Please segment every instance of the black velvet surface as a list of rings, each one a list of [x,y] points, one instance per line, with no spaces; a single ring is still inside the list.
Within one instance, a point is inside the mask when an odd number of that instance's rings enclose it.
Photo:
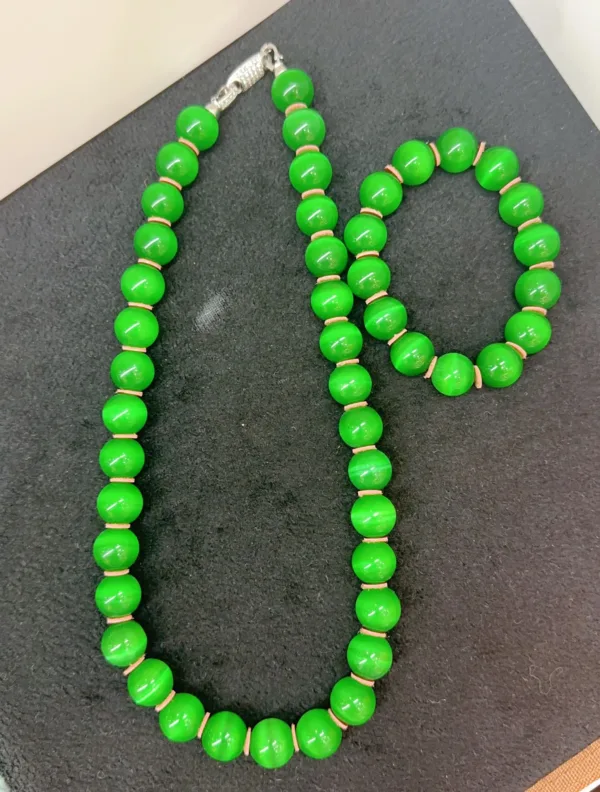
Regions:
[[[599,397],[599,133],[511,7],[503,1],[293,2],[205,65],[4,201],[1,207],[1,537],[0,768],[12,792],[179,790],[185,792],[436,790],[522,790],[598,736]],[[186,104],[206,102],[231,69],[269,39],[275,41],[290,63],[309,70],[329,130],[324,148],[335,168],[331,194],[340,207],[340,228],[358,208],[357,187],[368,173],[385,165],[400,142],[415,136],[430,140],[451,125],[465,125],[490,144],[510,144],[522,159],[522,176],[543,188],[547,219],[562,231],[563,249],[557,264],[565,294],[551,314],[554,337],[546,351],[528,361],[521,381],[508,391],[475,391],[455,401],[441,397],[425,381],[402,378],[390,367],[386,345],[366,339],[363,357],[376,383],[371,401],[385,419],[384,449],[395,465],[390,494],[400,515],[391,541],[400,561],[392,584],[403,600],[404,617],[392,636],[396,664],[377,688],[378,712],[369,724],[348,734],[337,756],[321,764],[301,757],[271,774],[245,760],[223,767],[205,758],[199,744],[171,745],[160,734],[155,715],[130,703],[121,674],[104,663],[98,648],[103,625],[92,600],[99,575],[89,551],[99,527],[93,502],[103,481],[96,457],[105,436],[99,410],[111,391],[108,367],[117,349],[111,325],[121,305],[119,274],[132,261],[131,238],[140,221],[139,194],[153,178],[154,152],[172,137],[175,115]],[[326,706],[331,686],[346,670],[345,647],[357,628],[352,606],[358,588],[348,563],[357,538],[347,519],[354,493],[345,475],[349,454],[336,433],[339,410],[326,393],[329,364],[318,355],[319,322],[310,313],[311,278],[302,264],[305,241],[295,226],[296,197],[286,177],[290,154],[281,141],[282,117],[271,104],[267,79],[222,116],[220,142],[201,162],[201,178],[186,194],[187,213],[177,227],[181,253],[167,273],[168,295],[157,311],[162,333],[152,352],[158,377],[146,396],[151,416],[142,438],[149,462],[139,480],[147,506],[136,527],[143,549],[135,570],[145,594],[138,616],[150,636],[150,652],[172,664],[178,689],[197,693],[210,711],[233,707],[251,724],[268,714],[296,720],[307,707]],[[409,191],[389,230],[385,257],[393,271],[392,291],[408,305],[411,326],[429,334],[439,352],[458,349],[473,357],[484,344],[501,339],[504,323],[515,309],[512,288],[522,269],[512,256],[513,233],[497,216],[497,198],[478,189],[472,173],[454,176],[439,173],[425,187]]]

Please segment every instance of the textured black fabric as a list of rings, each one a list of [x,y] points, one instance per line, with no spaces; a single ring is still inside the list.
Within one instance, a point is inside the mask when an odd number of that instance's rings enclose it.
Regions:
[[[1,207],[2,243],[2,525],[0,754],[3,774],[13,792],[180,790],[243,792],[281,790],[521,790],[599,735],[598,628],[599,391],[598,132],[508,3],[467,0],[350,3],[293,2],[239,42],[6,200]],[[99,410],[111,390],[107,367],[117,348],[111,326],[120,305],[119,274],[132,259],[130,238],[141,219],[137,197],[153,176],[154,151],[173,136],[173,121],[181,106],[207,100],[229,71],[267,40],[276,41],[290,63],[309,70],[329,130],[325,147],[336,171],[331,191],[343,224],[357,209],[357,189],[364,175],[388,163],[397,144],[413,136],[432,138],[449,126],[463,123],[492,144],[511,144],[521,156],[523,177],[541,186],[546,199],[545,217],[562,231],[564,297],[551,314],[555,335],[549,348],[526,363],[525,376],[510,390],[474,392],[457,400],[442,398],[427,382],[402,378],[389,366],[387,346],[367,340],[363,357],[375,380],[372,404],[383,414],[386,430],[381,446],[393,459],[395,475],[389,491],[401,515],[392,542],[400,560],[393,585],[404,600],[404,616],[392,638],[396,661],[391,675],[377,685],[378,711],[368,726],[350,731],[338,756],[321,764],[298,756],[286,768],[269,774],[248,761],[220,767],[203,756],[200,744],[172,745],[162,738],[154,715],[130,703],[121,674],[105,664],[97,648],[103,626],[92,599],[99,576],[89,551],[98,527],[93,504],[102,480],[95,458],[105,436]],[[177,688],[197,693],[210,711],[232,707],[251,723],[270,714],[295,719],[308,707],[325,706],[332,684],[346,672],[345,646],[357,627],[352,608],[357,586],[348,563],[357,538],[346,517],[354,495],[345,473],[349,454],[337,435],[338,408],[327,395],[328,364],[318,355],[318,324],[307,305],[313,281],[302,264],[305,241],[293,222],[297,199],[287,180],[289,157],[266,79],[222,116],[219,146],[202,158],[200,179],[186,194],[187,213],[177,227],[181,252],[167,274],[168,296],[157,311],[162,333],[152,352],[158,376],[147,396],[151,419],[142,436],[149,463],[139,480],[148,506],[137,528],[144,549],[135,569],[145,592],[139,618],[150,636],[151,653],[173,665]],[[511,256],[513,233],[497,217],[497,198],[478,189],[471,173],[453,177],[440,173],[426,187],[409,191],[390,228],[385,255],[394,273],[393,292],[406,301],[412,325],[430,334],[439,352],[458,348],[470,355],[500,335],[515,306],[511,288],[522,268]]]

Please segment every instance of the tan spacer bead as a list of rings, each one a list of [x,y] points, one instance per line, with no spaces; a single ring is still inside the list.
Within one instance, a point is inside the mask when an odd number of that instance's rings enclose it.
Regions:
[[[390,539],[386,536],[382,537],[373,537],[365,538],[361,541],[364,543],[381,543],[379,542],[388,543]]]
[[[345,723],[339,719],[337,717],[333,712],[331,708],[329,708],[328,713],[331,718],[336,725],[344,731],[348,729],[348,724]]]
[[[168,177],[161,176],[159,179],[159,182],[167,183],[172,185],[178,189],[180,192],[182,189],[182,185],[176,181]]]
[[[146,309],[152,312],[153,308],[154,307],[148,304],[147,304],[135,302],[128,302],[128,306],[131,307],[137,307]]]
[[[361,589],[366,590],[387,588],[388,586],[387,582],[383,583],[378,583],[374,584],[362,583],[361,585]]]
[[[505,342],[507,346],[511,347],[512,348],[520,355],[523,360],[527,358],[527,352],[519,345],[513,342]]]
[[[113,439],[137,439],[138,435],[134,433],[130,434],[114,434],[112,435]]]
[[[403,329],[403,330],[396,334],[390,339],[387,342],[388,346],[392,346],[397,340],[407,332],[408,332],[407,329]]]
[[[349,359],[337,362],[335,367],[339,367],[347,365],[358,364],[359,362],[359,358],[355,358],[353,359]]]
[[[429,146],[432,150],[434,154],[436,165],[436,167],[439,167],[441,163],[441,157],[438,149],[435,143],[436,142],[429,142],[428,144]]]
[[[357,254],[356,253],[355,259],[360,259],[366,257],[379,257],[379,253],[380,252],[372,250],[374,251],[364,251]]]
[[[198,148],[194,143],[183,137],[179,137],[177,141],[185,145],[193,151],[196,155],[197,156],[199,156],[200,152]]]
[[[332,230],[326,229],[327,230],[323,230],[313,233],[311,236],[311,241],[324,237],[334,236],[334,234]]]
[[[319,146],[314,145],[310,144],[311,145],[305,145],[298,148],[295,152],[296,156],[308,152],[320,152]]]
[[[150,266],[159,270],[159,271],[162,270],[162,265],[159,264],[149,259],[143,258],[138,258],[136,263],[143,264]]]
[[[541,262],[530,266],[529,268],[530,270],[537,269],[546,269],[553,270],[555,265],[553,261],[548,261],[546,262]]]
[[[129,574],[130,569],[123,569],[125,570],[111,571],[107,571],[105,570],[103,574],[107,577],[115,577],[124,575]]]
[[[318,284],[326,282],[333,281],[341,280],[341,279],[340,275],[325,275],[327,276],[322,276],[316,279],[316,283]]]
[[[358,402],[349,404],[344,406],[344,412],[346,412],[353,409],[361,407],[365,407],[369,404],[368,403],[367,401],[360,401]]]
[[[140,658],[126,668],[125,668],[123,672],[123,676],[127,676],[145,660],[145,654],[143,654]]]
[[[487,142],[484,141],[480,142],[478,150],[472,164],[472,166],[476,166],[484,152],[486,147],[486,143]]]
[[[372,450],[376,450],[376,445],[368,445],[364,446],[352,449],[352,453],[355,454],[361,453],[365,451]]]
[[[126,389],[116,389],[115,393],[119,394],[132,395],[136,396],[141,397],[143,396],[143,392]]]
[[[474,365],[475,378],[474,382],[476,389],[481,389],[483,384],[481,372],[478,366]]]
[[[427,371],[424,376],[425,379],[429,379],[432,375],[435,367],[437,363],[438,357],[434,356],[431,362]]]
[[[524,229],[534,224],[542,223],[542,219],[541,217],[537,217],[532,219],[531,219],[521,224],[517,227],[517,231],[519,232]]]
[[[171,691],[168,695],[164,700],[164,701],[154,707],[156,712],[159,712],[167,706],[171,702],[175,695],[175,690],[171,690]]]
[[[547,309],[537,306],[526,306],[521,308],[522,311],[530,312],[534,312],[544,316],[548,315],[547,314]]]
[[[302,200],[312,196],[325,196],[325,190],[320,188],[315,188],[302,192],[301,196]]]
[[[141,352],[145,353],[147,350],[147,348],[137,347],[125,345],[122,345],[122,350],[125,351],[132,351]]]
[[[335,323],[341,322],[345,322],[349,321],[347,317],[343,317],[339,316],[341,317],[332,317],[324,321],[324,326],[328,326]]]
[[[374,681],[368,680],[365,679],[351,672],[350,676],[356,681],[363,685],[370,687],[374,687],[375,683]]]
[[[361,498],[365,496],[374,495],[379,495],[383,494],[383,490],[378,490],[372,489],[374,490],[358,490],[357,493],[358,497]]]
[[[105,528],[108,529],[126,529],[130,528],[131,523],[105,523]]]
[[[499,190],[499,194],[502,195],[506,193],[509,189],[522,181],[522,177],[516,177],[516,178],[509,182],[509,183]]]
[[[376,637],[386,638],[387,636],[386,632],[381,632],[373,631],[363,627],[361,627],[359,631],[360,634]]]
[[[295,752],[298,753],[300,750],[299,744],[297,738],[296,730],[296,726],[295,724],[291,724],[291,730],[293,743]]]
[[[210,713],[206,712],[203,718],[197,733],[197,739],[200,739],[201,737],[207,722],[210,717]]]
[[[251,732],[252,731],[251,727],[248,727],[246,734],[244,745],[243,752],[245,756],[249,756],[250,752]]]
[[[389,164],[385,166],[384,170],[394,176],[401,184],[403,183],[403,179],[400,173],[393,165]]]
[[[135,483],[135,478],[129,477],[112,477],[108,479],[110,483]]]
[[[163,224],[169,227],[172,225],[170,221],[164,218],[156,216],[152,216],[147,218],[147,222],[151,222]]]
[[[107,624],[115,624],[129,621],[133,620],[133,615],[129,614],[121,617],[111,617],[106,619]]]
[[[285,116],[287,117],[292,113],[298,110],[307,108],[306,104],[301,102],[297,102],[290,105],[285,109]]]
[[[383,290],[374,294],[370,297],[365,300],[365,304],[369,305],[382,297],[386,296],[388,295],[387,291]]]
[[[365,214],[374,216],[380,218],[378,219],[383,219],[383,215],[380,211],[370,207],[362,207],[360,211],[360,214]]]

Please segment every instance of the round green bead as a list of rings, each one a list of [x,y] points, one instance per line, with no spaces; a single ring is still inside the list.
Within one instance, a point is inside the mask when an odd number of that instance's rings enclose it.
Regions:
[[[170,142],[165,145],[158,151],[155,162],[157,174],[161,177],[167,177],[172,179],[177,182],[182,186],[188,186],[195,180],[199,172],[199,165],[198,158],[194,152],[186,145],[178,142]]]
[[[95,602],[99,611],[107,618],[117,618],[131,614],[136,610],[141,601],[141,587],[136,578],[129,574],[119,576],[104,577],[97,587],[95,594]]]
[[[359,214],[352,217],[348,222],[344,230],[344,241],[349,251],[354,255],[362,252],[371,251],[381,251],[385,245],[387,240],[387,231],[384,221],[375,216],[364,214]]]
[[[178,247],[177,238],[172,229],[164,224],[154,222],[144,224],[138,228],[135,233],[133,243],[135,252],[138,257],[148,259],[163,266],[169,264],[174,258],[177,253]]]
[[[205,708],[196,696],[186,693],[177,693],[169,703],[159,713],[159,725],[163,734],[172,742],[187,742],[195,739],[205,714]]]
[[[185,138],[194,144],[199,150],[203,151],[212,147],[217,141],[219,134],[219,123],[216,117],[208,110],[202,106],[195,105],[184,108],[177,117],[175,127],[177,136]]]
[[[308,108],[306,109],[298,110],[287,116],[283,124],[282,130],[283,140],[288,147],[295,151],[301,147],[307,145],[314,145],[319,146],[323,143],[326,133],[326,125],[321,115],[313,109]]]
[[[365,583],[373,584],[387,582],[394,574],[396,567],[396,556],[391,547],[386,542],[368,543],[363,542],[356,547],[352,556],[352,566],[354,573],[358,579]]]
[[[324,230],[333,230],[338,220],[338,211],[335,202],[330,198],[326,196],[311,196],[301,201],[297,208],[296,215],[296,221],[299,228],[303,233],[309,236],[316,232]]]
[[[340,404],[346,405],[366,400],[371,393],[372,385],[372,380],[368,371],[362,366],[358,364],[344,365],[346,366],[336,367],[331,373],[329,379],[329,391],[334,400]]]
[[[392,589],[387,588],[381,589],[369,589],[361,591],[357,598],[355,608],[357,617],[362,626],[373,631],[382,632],[389,632],[398,622],[401,615],[401,606],[399,598]]]
[[[337,751],[342,741],[342,729],[334,723],[326,709],[312,709],[303,714],[296,725],[296,735],[300,750],[308,757],[314,759],[324,759],[329,757]]]
[[[129,568],[137,559],[140,548],[139,541],[136,535],[129,529],[106,529],[99,534],[93,544],[93,557],[99,567],[106,571],[120,571]]]
[[[469,130],[458,127],[449,129],[445,132],[437,139],[436,144],[441,159],[440,166],[443,170],[449,173],[459,173],[465,171],[472,166],[474,160],[479,146],[476,138]]]
[[[115,387],[127,390],[143,391],[152,383],[155,374],[155,370],[153,362],[145,353],[133,351],[123,351],[114,358],[111,364],[110,370],[111,378]]]
[[[382,678],[390,671],[393,659],[392,649],[388,641],[384,638],[367,635],[359,633],[351,639],[347,649],[347,661],[352,672],[364,679],[375,680]]]
[[[346,247],[340,239],[332,236],[324,236],[316,239],[310,242],[306,249],[305,256],[305,262],[308,269],[313,276],[318,277],[322,277],[327,275],[340,274],[344,271],[347,265],[348,257],[348,252]]]
[[[251,733],[250,748],[250,754],[257,764],[266,769],[276,769],[282,767],[290,760],[294,753],[294,748],[291,727],[282,720],[275,718],[267,718],[256,724]]]
[[[340,720],[351,726],[359,726],[364,724],[373,716],[376,706],[376,699],[374,689],[364,685],[351,677],[344,677],[335,684],[330,694],[330,705],[333,712]]]
[[[128,302],[138,302],[150,305],[154,305],[160,301],[164,295],[165,291],[165,281],[162,273],[158,270],[150,266],[139,264],[134,264],[125,270],[121,278],[121,290],[123,295]]]
[[[353,293],[358,297],[362,299],[367,299],[380,291],[385,291],[389,287],[391,280],[391,273],[389,267],[381,258],[372,256],[366,256],[353,262],[348,271],[347,276],[347,282]]]
[[[514,253],[518,261],[525,266],[529,267],[535,264],[555,260],[560,250],[561,243],[559,233],[555,228],[545,223],[537,223],[529,226],[518,233],[515,238],[513,246]]]
[[[392,502],[385,495],[368,495],[358,498],[353,504],[350,516],[353,527],[362,536],[368,538],[378,538],[388,535],[394,527],[396,520],[396,510]]]
[[[376,449],[361,452],[353,456],[350,461],[348,467],[348,473],[351,483],[359,490],[380,490],[389,484],[392,474],[392,466],[389,457],[381,451]]]
[[[104,522],[113,523],[130,523],[139,517],[143,507],[143,497],[138,487],[130,483],[108,483],[100,492],[97,499],[97,508],[100,516]]]
[[[101,470],[110,478],[133,477],[137,476],[143,467],[145,459],[143,448],[137,440],[115,438],[107,441],[102,448],[99,455],[99,462]]]
[[[157,182],[149,185],[144,191],[141,197],[141,204],[144,214],[148,217],[159,217],[167,220],[172,223],[178,221],[182,216],[184,209],[184,202],[180,191],[170,183]]]
[[[383,432],[383,423],[379,414],[371,406],[364,406],[345,411],[342,415],[339,421],[339,432],[342,439],[346,444],[353,448],[374,444],[380,440]]]
[[[318,318],[324,321],[334,317],[345,316],[351,311],[353,304],[353,295],[351,290],[345,282],[341,281],[326,281],[315,286],[311,295],[311,306],[313,311]]]
[[[408,319],[406,308],[400,301],[393,297],[385,296],[380,298],[366,307],[363,318],[365,328],[370,335],[379,340],[389,340],[397,333],[405,328]]]
[[[319,152],[306,152],[294,158],[289,167],[289,175],[290,181],[295,190],[301,193],[313,189],[327,189],[331,182],[333,174],[331,163],[325,155]]]
[[[135,434],[143,428],[147,420],[148,413],[146,405],[140,397],[127,394],[115,394],[107,400],[103,407],[102,416],[104,425],[109,432],[115,434]]]
[[[507,147],[498,146],[485,150],[475,168],[475,177],[480,186],[486,190],[497,192],[518,176],[520,167],[519,161],[515,152]]]
[[[321,333],[319,339],[319,344],[321,352],[326,359],[335,363],[345,360],[356,358],[362,349],[363,343],[363,337],[357,326],[349,322],[337,322],[325,327]]]
[[[435,354],[435,350],[431,341],[427,336],[417,332],[407,332],[390,347],[390,357],[392,364],[397,371],[406,376],[417,376],[426,372]]]
[[[206,754],[213,759],[220,762],[228,762],[238,758],[243,751],[247,728],[241,717],[235,713],[228,711],[221,711],[211,716],[207,722],[201,738],[203,748]]]
[[[402,144],[395,152],[392,158],[392,164],[400,173],[403,179],[403,183],[409,186],[417,186],[422,184],[429,180],[435,169],[435,157],[430,146],[423,142],[418,140],[411,140]]]
[[[518,303],[521,307],[530,306],[549,309],[555,305],[561,296],[561,282],[559,278],[552,270],[542,269],[533,269],[522,273],[515,286],[515,296]]]
[[[145,707],[154,707],[163,702],[173,688],[173,674],[168,665],[162,660],[152,658],[145,660],[130,673],[127,678],[127,684],[128,692],[135,704]]]
[[[283,112],[292,104],[303,103],[310,107],[314,98],[314,85],[309,75],[305,72],[299,69],[287,69],[274,79],[271,88],[272,101],[277,109]]]
[[[474,383],[475,377],[474,365],[467,357],[459,353],[448,353],[441,356],[436,363],[431,379],[433,385],[439,393],[448,396],[458,396],[467,393]]]
[[[372,173],[364,179],[359,189],[359,200],[362,207],[371,208],[380,212],[385,216],[390,215],[398,209],[403,199],[403,193],[402,186],[398,180],[390,174],[384,171]]]
[[[158,322],[154,314],[150,311],[146,309],[137,307],[126,307],[117,316],[114,323],[114,330],[116,338],[122,345],[140,347],[146,348],[152,345],[157,339],[159,332]]]
[[[489,387],[502,388],[509,387],[519,379],[523,370],[523,360],[516,350],[505,344],[499,343],[493,343],[483,348],[479,354],[476,363],[480,370],[483,383]]]
[[[541,215],[544,207],[544,201],[542,192],[537,186],[522,182],[512,187],[500,197],[499,206],[499,214],[503,221],[512,227],[516,227]]]
[[[103,633],[101,641],[101,651],[105,660],[111,665],[116,667],[125,668],[135,662],[145,653],[147,646],[147,637],[145,631],[138,622],[131,620],[125,622],[109,625]]]
[[[552,331],[551,324],[545,316],[532,311],[523,311],[512,316],[508,321],[505,327],[505,339],[522,347],[528,355],[537,353],[546,347],[551,339]]]

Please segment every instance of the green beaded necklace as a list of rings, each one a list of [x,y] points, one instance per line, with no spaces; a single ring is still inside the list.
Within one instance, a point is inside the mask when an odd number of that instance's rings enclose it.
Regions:
[[[452,397],[465,393],[473,386],[507,387],[521,376],[524,358],[545,348],[552,334],[545,312],[558,301],[562,284],[551,270],[561,244],[557,230],[541,221],[543,198],[539,188],[521,182],[516,154],[506,147],[484,148],[467,129],[449,129],[434,144],[411,140],[398,147],[388,167],[367,177],[359,188],[361,211],[347,222],[342,241],[332,234],[338,220],[337,206],[324,194],[332,179],[331,163],[319,150],[327,131],[322,117],[311,107],[314,95],[313,81],[303,71],[286,68],[276,47],[269,44],[239,67],[206,107],[194,106],[182,110],[175,123],[178,140],[162,146],[155,161],[159,180],[145,189],[140,202],[147,221],[136,231],[133,244],[138,260],[123,273],[120,287],[128,304],[115,319],[115,334],[123,349],[112,361],[110,374],[117,391],[103,406],[103,424],[112,435],[99,454],[100,468],[110,480],[98,495],[97,509],[106,526],[93,543],[93,556],[105,575],[96,590],[95,601],[107,624],[100,646],[107,663],[124,669],[129,694],[136,704],[157,710],[160,728],[168,739],[179,743],[199,738],[207,755],[225,763],[245,753],[266,769],[282,767],[298,751],[318,760],[336,753],[346,729],[366,723],[375,711],[374,683],[390,671],[393,654],[386,635],[399,621],[402,605],[389,584],[397,563],[387,538],[397,520],[394,505],[382,492],[392,478],[391,460],[375,446],[384,432],[381,417],[367,402],[372,388],[371,376],[358,360],[364,342],[360,330],[348,318],[355,296],[365,300],[364,325],[370,336],[388,343],[393,367],[406,376],[425,375],[439,392]],[[166,292],[162,270],[177,254],[177,239],[171,227],[183,214],[182,190],[199,175],[198,154],[214,146],[219,134],[218,115],[269,71],[273,72],[272,99],[277,109],[285,113],[283,140],[296,153],[289,170],[291,184],[302,196],[295,216],[300,230],[311,238],[305,253],[306,268],[318,279],[310,300],[314,314],[325,323],[318,343],[325,358],[335,364],[328,383],[332,398],[344,408],[338,425],[342,440],[353,450],[347,473],[358,494],[349,518],[362,540],[352,555],[352,567],[362,586],[354,607],[361,627],[346,649],[350,675],[339,680],[332,689],[329,709],[311,709],[290,726],[278,718],[268,718],[249,728],[235,712],[207,713],[198,697],[173,690],[173,672],[163,660],[146,658],[147,634],[132,615],[141,601],[141,586],[129,570],[139,554],[139,541],[130,526],[142,512],[143,496],[134,482],[146,459],[136,436],[148,419],[143,393],[154,380],[154,366],[147,352],[160,332],[152,309]],[[455,351],[436,358],[432,342],[424,334],[408,330],[405,305],[387,293],[392,274],[380,255],[388,237],[383,218],[397,211],[403,199],[403,184],[412,187],[425,183],[437,168],[455,174],[475,166],[476,181],[486,190],[501,193],[499,212],[504,221],[518,230],[514,244],[515,256],[527,269],[516,282],[515,296],[522,309],[507,322],[504,343],[492,343],[481,351],[475,364]],[[340,277],[348,264],[348,250],[355,257],[344,283]]]

